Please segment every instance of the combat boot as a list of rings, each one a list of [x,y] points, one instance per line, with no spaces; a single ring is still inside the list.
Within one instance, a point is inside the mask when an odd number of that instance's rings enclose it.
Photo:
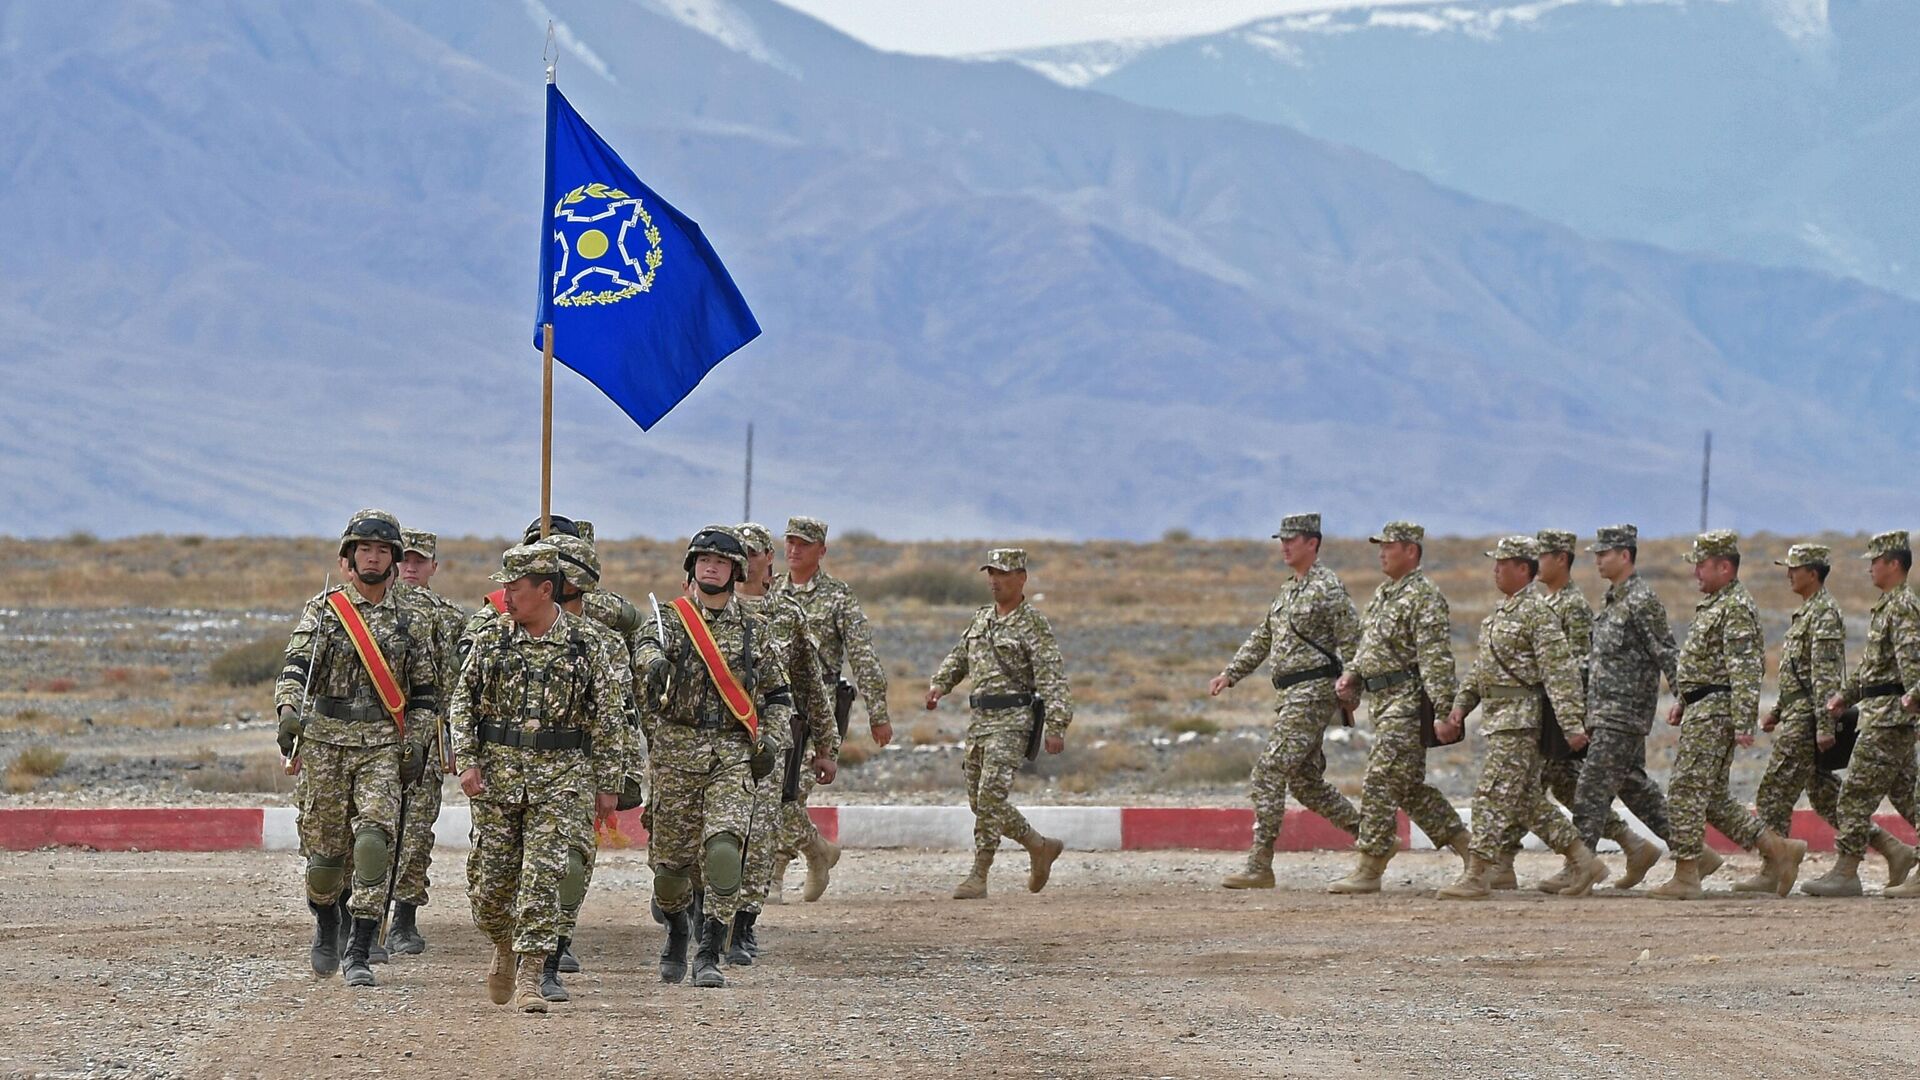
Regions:
[[[1747,894],[1771,894],[1777,890],[1777,870],[1770,859],[1763,857],[1761,865],[1755,873],[1732,884],[1731,889],[1734,893]]]
[[[784,879],[793,856],[778,853],[773,860],[767,896],[764,903],[778,905],[783,903]]]
[[[557,948],[547,955],[542,966],[539,988],[539,994],[544,1000],[552,1002],[563,1002],[570,1001],[570,995],[561,981],[560,955],[569,939],[561,937]]]
[[[389,963],[391,958],[389,952],[384,946],[379,933],[379,926],[376,921],[375,935],[369,946],[369,964],[384,964]]]
[[[1223,887],[1230,889],[1271,889],[1276,886],[1272,868],[1273,850],[1271,843],[1263,844],[1256,842],[1248,854],[1246,869],[1229,875],[1222,880]]]
[[[1571,854],[1564,856],[1563,866],[1551,876],[1537,883],[1536,890],[1550,894],[1558,894],[1575,880],[1576,866]]]
[[[1711,849],[1703,846],[1702,853],[1698,861],[1697,873],[1702,882],[1709,877],[1724,865],[1724,857]]]
[[[1488,883],[1497,864],[1470,854],[1465,870],[1455,882],[1438,890],[1435,896],[1440,899],[1459,900],[1481,900],[1491,897],[1491,890]]]
[[[1902,899],[1920,897],[1920,875],[1915,875],[1906,882],[1897,886],[1890,886],[1883,890],[1881,895],[1888,898]]]
[[[559,971],[567,974],[578,973],[582,970],[580,963],[571,950],[571,938],[562,938],[557,960]]]
[[[496,941],[486,981],[489,999],[495,1005],[506,1005],[512,999],[515,958],[509,944],[504,941]]]
[[[693,961],[692,976],[693,985],[705,988],[722,988],[727,984],[719,969],[719,961],[726,944],[729,931],[729,923],[717,918],[709,918],[704,921],[700,936],[700,944]]]
[[[994,856],[994,851],[976,851],[973,867],[969,874],[955,889],[952,895],[954,899],[961,900],[981,899],[987,895],[987,879]]]
[[[548,1012],[548,1005],[541,992],[541,978],[543,959],[538,953],[516,954],[516,961],[513,1004],[521,1013],[542,1014]]]
[[[1517,851],[1509,849],[1504,851],[1498,861],[1494,863],[1489,881],[1489,888],[1496,891],[1509,891],[1518,889],[1517,874],[1514,867]]]
[[[1870,837],[1870,846],[1886,858],[1888,869],[1888,885],[1894,887],[1902,885],[1920,860],[1914,849],[1883,830],[1875,829]]]
[[[1049,881],[1052,866],[1064,849],[1063,841],[1047,837],[1030,828],[1027,834],[1020,842],[1030,855],[1030,867],[1028,887],[1030,893],[1039,893]]]
[[[1461,858],[1463,873],[1471,863],[1471,856],[1469,847],[1471,840],[1471,834],[1470,829],[1463,827],[1456,831],[1446,844],[1442,845],[1445,849],[1450,850]]]
[[[1576,840],[1565,856],[1570,868],[1568,884],[1562,889],[1559,895],[1570,897],[1586,896],[1594,886],[1604,881],[1611,873],[1610,867],[1581,841]]]
[[[1625,857],[1625,873],[1612,887],[1619,889],[1630,889],[1640,884],[1652,867],[1657,864],[1661,856],[1661,849],[1649,840],[1629,832],[1621,841]]]
[[[1820,877],[1800,884],[1801,894],[1817,897],[1855,897],[1863,895],[1863,888],[1858,873],[1861,857],[1840,855],[1830,869]]]
[[[394,916],[387,938],[386,948],[390,953],[402,955],[419,954],[424,952],[427,943],[417,929],[417,905],[404,902],[396,902]]]
[[[372,919],[355,918],[352,923],[351,938],[344,958],[343,975],[346,986],[375,986],[376,982],[369,961],[370,948],[378,929],[378,924]]]
[[[1670,880],[1650,890],[1647,895],[1653,898],[1665,900],[1700,900],[1705,896],[1700,880],[1699,861],[1694,859],[1676,859],[1674,866],[1674,873]]]
[[[1803,841],[1786,838],[1770,829],[1765,829],[1756,841],[1756,846],[1776,874],[1776,895],[1783,897],[1789,895],[1798,877],[1801,865],[1807,853],[1807,844]],[[1853,860],[1854,891],[1851,895],[1859,895],[1857,873],[1858,857]]]
[[[679,983],[686,977],[689,942],[691,936],[692,918],[688,910],[684,909],[678,912],[665,913],[667,932],[666,942],[659,956],[659,969],[661,981],[668,983]]]
[[[1380,892],[1382,876],[1390,857],[1363,854],[1359,856],[1356,867],[1349,875],[1330,884],[1328,888],[1329,893],[1339,895],[1371,894]]]
[[[343,957],[350,943],[353,919],[349,911],[349,903],[352,893],[350,885],[341,892],[335,906],[339,914],[336,920],[337,932],[337,940],[336,951]]]
[[[757,954],[757,943],[753,929],[757,916],[754,912],[743,910],[736,913],[732,930],[731,944],[726,954],[727,963],[737,966],[752,966]]]
[[[338,905],[319,905],[309,900],[308,905],[316,920],[315,932],[311,946],[311,964],[313,972],[320,977],[330,977],[339,969],[341,952],[337,927],[341,917],[341,910]]]
[[[831,869],[839,861],[841,850],[838,845],[817,836],[804,850],[807,867],[807,873],[802,899],[807,902],[818,901],[828,887]]]

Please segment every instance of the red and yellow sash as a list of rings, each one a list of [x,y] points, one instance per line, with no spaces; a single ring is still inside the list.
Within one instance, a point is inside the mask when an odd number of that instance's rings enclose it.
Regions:
[[[505,601],[506,589],[500,589],[486,595],[485,599],[498,613],[505,614],[507,610]]]
[[[716,688],[730,712],[748,731],[757,742],[760,722],[752,699],[730,670],[698,605],[684,595],[674,599],[671,604],[685,626],[692,642],[704,663]]]
[[[398,729],[404,734],[406,697],[373,635],[355,605],[343,589],[330,594],[327,599],[329,605],[340,620],[365,668],[383,705],[391,715]]]

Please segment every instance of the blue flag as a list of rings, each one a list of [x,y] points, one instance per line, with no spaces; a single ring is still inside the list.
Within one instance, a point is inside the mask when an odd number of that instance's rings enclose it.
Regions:
[[[761,333],[759,326],[729,274],[697,225],[646,187],[573,108],[553,84],[547,86],[546,180],[540,267],[540,304],[533,345],[543,347],[541,324],[553,324],[555,358],[592,382],[644,429],[649,428],[687,396],[711,368]]]

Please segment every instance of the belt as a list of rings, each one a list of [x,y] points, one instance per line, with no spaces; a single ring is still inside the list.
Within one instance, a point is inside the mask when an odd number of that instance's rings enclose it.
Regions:
[[[1688,705],[1694,704],[1710,696],[1722,693],[1731,693],[1732,687],[1727,684],[1709,684],[1694,687],[1683,690],[1681,696],[1684,703]]]
[[[1275,691],[1288,689],[1293,686],[1312,681],[1334,679],[1343,673],[1340,664],[1329,663],[1318,667],[1296,671],[1283,675],[1276,675],[1272,680]]]
[[[673,715],[662,718],[662,722],[701,731],[715,732],[738,731],[745,738],[746,732],[744,726],[727,715],[715,711],[699,717],[684,717]]]
[[[1035,695],[1030,692],[1015,693],[983,694],[976,693],[969,696],[968,703],[971,708],[985,710],[1023,708],[1031,705],[1035,699]]]
[[[1370,692],[1376,692],[1390,688],[1397,685],[1415,680],[1418,676],[1418,670],[1410,668],[1378,676],[1365,678],[1363,682],[1364,688]]]
[[[1530,698],[1538,695],[1543,691],[1541,687],[1522,685],[1493,685],[1484,689],[1481,696],[1485,699],[1493,700]]]
[[[1863,701],[1886,697],[1901,696],[1904,690],[1903,684],[1896,682],[1884,682],[1861,687],[1857,695],[1857,701]]]
[[[356,704],[350,699],[320,695],[314,698],[312,704],[314,711],[320,715],[343,721],[391,721],[391,714],[378,702]]]
[[[480,742],[506,746],[544,750],[591,750],[591,734],[582,729],[526,731],[495,724],[483,724],[479,730]]]

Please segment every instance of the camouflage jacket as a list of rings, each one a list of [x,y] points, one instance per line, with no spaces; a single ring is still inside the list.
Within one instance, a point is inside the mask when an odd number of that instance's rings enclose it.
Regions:
[[[1779,673],[1780,696],[1776,708],[1782,723],[1813,723],[1816,736],[1834,735],[1834,722],[1825,704],[1842,689],[1845,679],[1845,631],[1842,613],[1826,588],[1821,587],[1794,612],[1782,645]]]
[[[649,617],[643,628],[639,650],[639,665],[643,672],[655,657],[665,657],[672,666],[670,693],[664,707],[655,706],[653,739],[656,762],[660,762],[663,745],[672,742],[685,745],[689,740],[668,737],[666,727],[691,728],[718,739],[751,743],[744,725],[732,716],[677,612],[663,603],[661,613],[664,626]],[[707,624],[726,665],[754,702],[763,739],[790,725],[792,694],[777,638],[766,615],[751,609],[736,595],[722,609],[703,609]]]
[[[1588,726],[1609,728],[1649,734],[1658,700],[1661,673],[1673,684],[1679,651],[1663,603],[1642,578],[1633,574],[1609,587],[1600,610],[1594,616],[1589,654]]]
[[[1695,616],[1677,660],[1675,679],[1677,689],[1683,693],[1703,686],[1728,685],[1732,691],[1713,694],[1685,708],[1683,723],[1718,721],[1732,724],[1736,733],[1751,733],[1756,729],[1764,659],[1764,646],[1759,626],[1757,606],[1742,582],[1736,580],[1717,592],[1702,598],[1696,605]]]
[[[1343,664],[1352,657],[1359,638],[1359,618],[1353,602],[1337,574],[1317,563],[1303,575],[1293,575],[1222,673],[1235,685],[1270,659],[1270,672],[1275,683],[1288,674],[1327,666],[1329,652]],[[1297,700],[1305,705],[1331,698],[1333,679],[1302,682],[1279,692],[1279,705]]]
[[[947,694],[960,682],[971,678],[973,694],[1035,693],[1045,704],[1045,734],[1063,736],[1072,720],[1073,704],[1062,655],[1047,619],[1025,600],[1003,618],[990,603],[977,610],[959,643],[947,655],[932,678],[931,687]],[[1030,731],[1033,720],[1028,707],[973,710],[969,737]]]
[[[1376,589],[1360,619],[1360,638],[1348,670],[1365,680],[1417,669],[1419,677],[1374,692],[1372,711],[1375,718],[1413,715],[1422,686],[1436,709],[1443,713],[1456,694],[1456,670],[1450,646],[1450,611],[1446,600],[1419,568],[1396,581],[1385,581]]]
[[[869,726],[888,723],[887,676],[873,648],[870,628],[859,603],[846,583],[820,570],[804,585],[794,583],[788,574],[779,574],[770,590],[772,594],[788,594],[797,599],[806,613],[808,628],[817,643],[822,677],[830,686],[839,680],[844,665],[849,667],[860,697],[864,700]]]
[[[1584,731],[1585,704],[1579,664],[1543,587],[1536,581],[1503,600],[1481,623],[1478,654],[1451,705],[1465,714],[1484,704],[1483,732],[1536,731],[1541,719],[1542,692],[1550,700],[1560,727],[1569,738]]]
[[[770,625],[769,655],[782,656],[795,710],[804,720],[816,755],[838,756],[839,736],[832,709],[832,701],[819,669],[818,649],[808,629],[805,610],[791,595],[769,594],[757,597],[740,594],[735,599],[749,610],[759,612],[767,617]],[[769,740],[782,749],[789,749],[793,738],[790,727],[768,732]]]
[[[562,611],[544,636],[536,638],[504,616],[491,619],[475,633],[454,696],[450,713],[457,771],[478,768],[488,789],[475,801],[520,804],[535,801],[553,792],[619,792],[623,775],[621,706],[624,682],[614,669],[605,633],[587,620]],[[585,732],[586,745],[581,748],[541,748],[506,745],[483,737],[483,728],[493,727],[530,736],[543,732]]]
[[[1899,695],[1863,700],[1859,697],[1862,687],[1898,682],[1906,693],[1920,693],[1920,598],[1904,584],[1882,594],[1871,610],[1866,641],[1845,691],[1848,700],[1859,704],[1862,725],[1880,727],[1908,725],[1915,722],[1915,716],[1902,710]]]
[[[444,704],[450,702],[452,690],[460,669],[458,641],[466,619],[466,612],[453,602],[428,588],[396,583],[392,588],[431,629],[438,675],[439,700]]]
[[[381,707],[379,696],[342,623],[327,602],[328,595],[344,591],[358,609],[400,687],[407,693],[405,740],[426,748],[432,741],[442,709],[433,625],[417,613],[417,607],[391,586],[378,603],[370,602],[353,587],[341,584],[306,602],[289,641],[282,670],[274,688],[275,708],[300,705],[312,663],[312,685],[302,738],[326,744],[357,747],[387,746],[403,741],[403,735]],[[322,697],[335,704],[371,714],[363,719],[340,719],[322,714]]]
[[[1557,617],[1581,673],[1583,700],[1588,677],[1588,669],[1595,617],[1594,610],[1579,587],[1570,582],[1557,591],[1540,586],[1541,597]]]

